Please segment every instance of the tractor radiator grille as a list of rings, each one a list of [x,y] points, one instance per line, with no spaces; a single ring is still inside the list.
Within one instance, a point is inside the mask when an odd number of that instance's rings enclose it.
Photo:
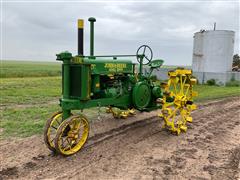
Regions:
[[[71,97],[80,98],[82,93],[81,92],[81,76],[82,66],[80,65],[70,65],[70,95]]]

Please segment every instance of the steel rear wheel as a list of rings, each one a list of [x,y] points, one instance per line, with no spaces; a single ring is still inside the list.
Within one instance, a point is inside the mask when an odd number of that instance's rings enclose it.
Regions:
[[[54,144],[54,140],[57,133],[57,130],[60,125],[62,122],[62,111],[57,111],[59,112],[54,113],[51,118],[47,120],[44,130],[44,141],[49,150],[53,151],[54,153],[56,150]]]
[[[88,137],[89,133],[89,125],[88,121],[86,117],[82,115],[74,115],[65,120],[59,127],[54,141],[55,147],[57,152],[63,155],[71,155],[77,152],[82,148],[86,141]]]
[[[193,91],[193,86],[196,82],[196,79],[192,77],[192,70],[180,69],[175,70],[177,71],[169,72],[169,79],[167,83],[164,87],[164,92],[162,112],[159,117],[162,117],[164,121],[164,127],[177,134],[178,136],[182,131],[186,132],[187,131],[187,127],[186,123],[188,122],[192,122],[191,111],[197,108],[196,107],[196,106],[193,102],[193,97],[197,95],[197,93]]]

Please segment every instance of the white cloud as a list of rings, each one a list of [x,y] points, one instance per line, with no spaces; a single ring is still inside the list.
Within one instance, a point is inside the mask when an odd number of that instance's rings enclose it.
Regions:
[[[77,38],[76,23],[78,18],[85,18],[85,54],[89,53],[89,25],[87,21],[88,17],[92,16],[96,17],[97,21],[95,25],[95,54],[135,54],[136,48],[142,44],[148,44],[154,49],[155,58],[162,58],[166,60],[166,64],[191,64],[193,35],[197,31],[201,29],[213,29],[213,22],[217,22],[217,29],[227,29],[236,31],[236,38],[235,53],[239,52],[239,3],[235,2],[211,2],[207,1],[197,2],[189,1],[191,2],[165,2],[161,3],[131,2],[119,3],[115,2],[87,3],[12,3],[3,2],[3,20],[2,24],[3,30],[3,59],[49,60],[55,61],[55,54],[61,51],[68,50],[75,54],[77,49]]]

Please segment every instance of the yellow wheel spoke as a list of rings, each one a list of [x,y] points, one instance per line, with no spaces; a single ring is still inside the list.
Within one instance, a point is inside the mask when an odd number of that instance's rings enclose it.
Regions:
[[[51,128],[55,128],[53,129],[57,130],[57,127],[56,127],[52,125]]]
[[[173,85],[174,87],[175,94],[177,94],[177,90],[175,82]]]
[[[182,92],[184,95],[183,89],[184,91],[184,87],[186,82],[187,76],[184,76],[184,81],[182,83]]]
[[[182,76],[180,74],[180,85],[179,83],[180,89],[180,94],[184,94],[183,93],[182,89],[183,91],[182,86]]]
[[[80,129],[85,127],[85,125],[83,125],[78,128],[80,131]]]
[[[72,143],[70,142],[69,142],[68,138],[66,138],[69,146],[71,150]],[[66,149],[67,148],[63,149],[66,150]],[[68,146],[67,145],[67,147],[68,147]]]
[[[190,85],[189,84],[186,90],[185,95],[188,96],[188,93]]]
[[[174,102],[170,103],[167,103],[163,106],[166,108],[170,106],[173,106],[174,104]]]
[[[177,107],[172,113],[170,116],[171,117],[175,117],[176,113],[179,108]]]

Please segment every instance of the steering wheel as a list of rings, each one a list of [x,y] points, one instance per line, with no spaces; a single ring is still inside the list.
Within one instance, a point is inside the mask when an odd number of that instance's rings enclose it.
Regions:
[[[147,45],[143,45],[139,47],[136,53],[137,59],[137,60],[140,64],[140,59],[143,58],[142,60],[142,64],[145,65],[149,64],[151,61],[153,57],[153,53],[151,48]]]

